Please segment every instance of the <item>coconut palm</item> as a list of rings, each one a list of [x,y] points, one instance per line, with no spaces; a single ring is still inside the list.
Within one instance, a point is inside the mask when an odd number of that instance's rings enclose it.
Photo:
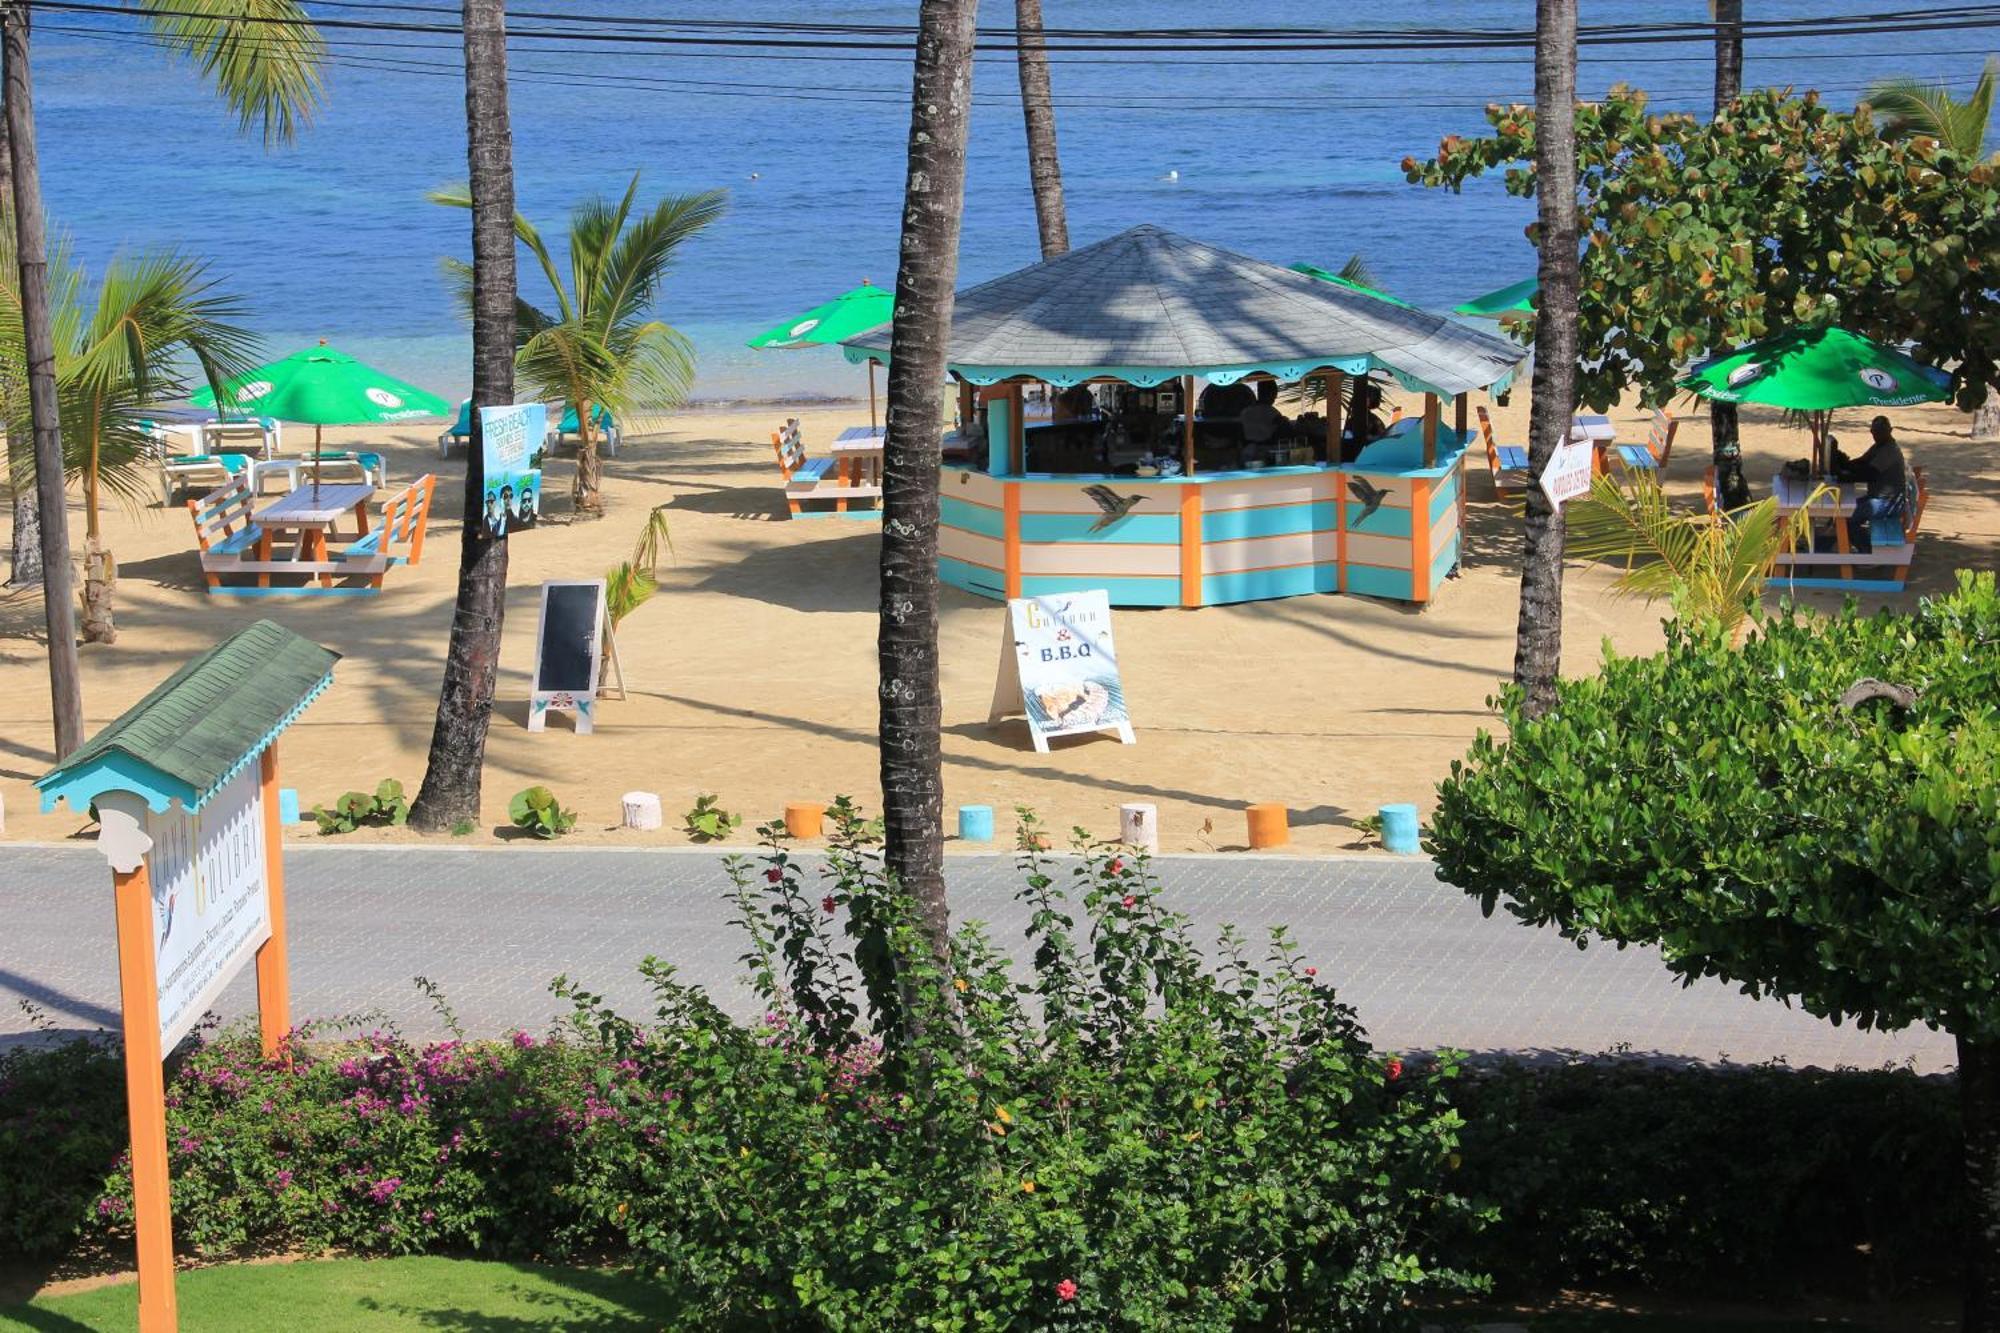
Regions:
[[[518,297],[514,227],[516,216],[507,74],[505,0],[464,0],[461,11],[473,262],[466,294],[472,322],[472,433],[463,492],[465,515],[477,514],[484,488],[483,409],[513,403]],[[408,822],[421,831],[438,832],[477,818],[505,610],[508,542],[478,522],[462,524],[459,573],[444,671],[423,780]]]
[[[5,0],[0,12],[0,61],[4,61],[4,120],[12,164],[12,203],[23,323],[23,361],[27,383],[42,560],[56,758],[64,758],[81,743],[82,711],[63,484],[63,439],[54,373],[56,347],[52,333],[46,234],[33,110],[28,5]],[[323,44],[298,0],[131,0],[130,9],[148,19],[162,44],[190,58],[236,111],[243,127],[260,126],[267,142],[288,141],[318,106]]]
[[[1569,502],[1567,550],[1577,558],[1621,563],[1626,567],[1613,584],[1614,590],[1648,600],[1668,599],[1679,619],[1722,627],[1733,645],[1738,643],[1780,556],[1797,548],[1810,528],[1810,510],[1820,497],[1818,490],[1793,516],[1781,517],[1774,496],[1732,512],[1680,513],[1671,508],[1653,473],[1637,474],[1624,486],[1608,475],[1595,478],[1590,493]]]
[[[2000,78],[2000,59],[1990,57],[1970,95],[1960,102],[1946,85],[1904,77],[1885,79],[1872,85],[1865,99],[1877,118],[1882,135],[1891,138],[1931,137],[1968,162],[1984,158],[1997,79]],[[1974,439],[2000,438],[2000,389],[1989,385],[1986,399],[1975,411],[1971,433]]]
[[[572,210],[568,232],[569,279],[567,284],[538,228],[517,214],[514,231],[538,264],[554,296],[554,308],[548,311],[523,299],[517,302],[517,370],[537,394],[569,402],[577,412],[579,442],[574,497],[579,512],[601,514],[595,415],[600,406],[617,418],[644,408],[669,407],[682,401],[693,380],[692,344],[674,328],[648,316],[680,245],[720,218],[727,202],[722,190],[666,196],[642,217],[631,216],[640,178],[636,171],[626,192],[616,203],[595,197]],[[432,193],[433,202],[469,208],[469,192],[454,188]],[[469,296],[472,268],[452,259],[445,266],[463,293]]]
[[[59,242],[50,267],[50,327],[55,340],[55,370],[66,477],[81,480],[86,518],[82,636],[86,642],[114,642],[116,634],[112,600],[116,562],[104,541],[101,520],[106,494],[135,504],[151,485],[144,470],[149,444],[141,419],[148,410],[186,397],[195,386],[189,363],[213,389],[255,366],[255,338],[239,323],[243,307],[207,278],[205,263],[174,251],[112,261],[91,305],[84,300],[86,278]],[[23,363],[24,323],[11,234],[0,237],[0,363]],[[22,428],[30,412],[23,382],[0,377],[0,406],[11,433]]]
[[[1041,256],[1045,261],[1067,252],[1070,248],[1056,131],[1049,66],[1044,37],[1041,0],[1016,0],[1017,61],[1032,187],[1037,219]]]
[[[1574,124],[1577,54],[1577,0],[1537,0],[1535,63],[1539,288],[1530,415],[1530,474],[1539,478],[1568,434],[1576,399],[1578,272],[1577,156]],[[1554,703],[1561,648],[1564,527],[1561,515],[1537,485],[1528,489],[1513,681],[1524,693],[1524,715],[1536,718]]]

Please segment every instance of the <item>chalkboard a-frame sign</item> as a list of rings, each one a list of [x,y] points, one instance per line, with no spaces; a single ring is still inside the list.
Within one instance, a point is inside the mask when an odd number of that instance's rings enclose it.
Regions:
[[[530,732],[544,731],[549,713],[556,709],[572,710],[576,717],[575,730],[582,735],[592,731],[605,625],[605,586],[602,580],[546,581],[542,588],[528,726]]]

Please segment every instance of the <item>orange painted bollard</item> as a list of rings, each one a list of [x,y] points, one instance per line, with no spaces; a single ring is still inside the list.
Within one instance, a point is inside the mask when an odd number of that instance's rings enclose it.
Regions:
[[[786,804],[784,820],[788,835],[796,840],[822,837],[825,807],[824,803],[810,802],[791,802]]]
[[[1254,850],[1283,846],[1289,844],[1288,811],[1284,805],[1275,803],[1252,804],[1247,808],[1248,840],[1250,848]]]

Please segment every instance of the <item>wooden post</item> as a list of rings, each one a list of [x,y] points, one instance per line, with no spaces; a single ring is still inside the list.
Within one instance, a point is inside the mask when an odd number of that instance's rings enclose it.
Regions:
[[[975,396],[971,382],[960,379],[958,387],[960,434],[970,438],[975,418]]]
[[[1027,471],[1025,447],[1025,401],[1024,386],[1017,380],[1007,385],[1007,390],[1010,419],[1010,472],[1018,476]]]
[[[1440,395],[1427,392],[1424,397],[1422,430],[1423,434],[1423,467],[1435,467],[1441,411]]]
[[[1194,389],[1195,378],[1190,375],[1182,378],[1183,402],[1183,475],[1193,477],[1195,470],[1195,413],[1196,409]]]
[[[877,399],[875,379],[875,368],[876,364],[873,358],[869,358],[867,362],[869,391],[870,425],[872,430],[877,423]]]
[[[1469,394],[1461,393],[1455,396],[1455,421],[1454,428],[1462,445],[1467,438],[1468,432],[1468,406]]]
[[[1431,548],[1430,515],[1433,481],[1429,478],[1418,477],[1410,480],[1411,562],[1412,601],[1420,605],[1427,603],[1431,598],[1430,573],[1433,556]]]
[[[275,741],[265,747],[259,761],[270,936],[257,952],[256,966],[261,1048],[266,1059],[274,1059],[284,1052],[291,1027],[288,954],[282,842],[283,826],[279,806],[278,772]]]
[[[139,1333],[174,1333],[178,1326],[175,1294],[163,1071],[154,938],[155,925],[148,868],[143,861],[133,871],[114,871],[114,898],[122,1013],[138,1279]]]
[[[1327,453],[1326,462],[1330,465],[1336,465],[1342,461],[1343,408],[1342,399],[1345,376],[1340,370],[1332,370],[1325,373],[1322,378],[1327,426]]]

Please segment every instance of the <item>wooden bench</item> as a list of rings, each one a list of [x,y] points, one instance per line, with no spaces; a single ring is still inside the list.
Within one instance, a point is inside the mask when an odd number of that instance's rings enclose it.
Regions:
[[[847,512],[853,501],[879,501],[882,494],[879,452],[858,454],[851,462],[848,479],[841,478],[839,461],[833,458],[808,459],[803,448],[796,419],[790,419],[771,436],[791,517],[814,517]],[[806,509],[807,502],[831,501],[832,509]]]
[[[380,591],[387,571],[398,564],[419,562],[435,478],[427,474],[388,501],[381,524],[357,540],[343,545],[326,559],[274,558],[271,537],[254,522],[253,512],[257,499],[246,476],[200,499],[187,501],[195,525],[205,583],[211,595],[254,596],[304,593],[365,596]],[[283,577],[289,581],[275,587],[272,580]],[[242,578],[248,583],[224,581]]]
[[[1487,408],[1481,405],[1476,408],[1479,431],[1484,445],[1495,497],[1506,499],[1512,490],[1525,488],[1529,480],[1529,455],[1526,447],[1497,445]]]
[[[1806,550],[1780,555],[1771,581],[1789,588],[1815,588],[1874,593],[1900,592],[1904,589],[1929,496],[1926,470],[1921,466],[1913,467],[1901,513],[1874,515],[1870,527],[1871,550],[1865,553],[1849,550]],[[1703,484],[1704,501],[1711,513],[1717,510],[1714,467],[1706,469]],[[1846,515],[1830,516],[1837,527],[1837,544],[1846,545]],[[1821,570],[1825,573],[1793,574],[1792,570]]]
[[[1614,445],[1611,451],[1628,470],[1659,472],[1667,465],[1680,421],[1667,409],[1661,408],[1654,411],[1646,440],[1640,445]]]

